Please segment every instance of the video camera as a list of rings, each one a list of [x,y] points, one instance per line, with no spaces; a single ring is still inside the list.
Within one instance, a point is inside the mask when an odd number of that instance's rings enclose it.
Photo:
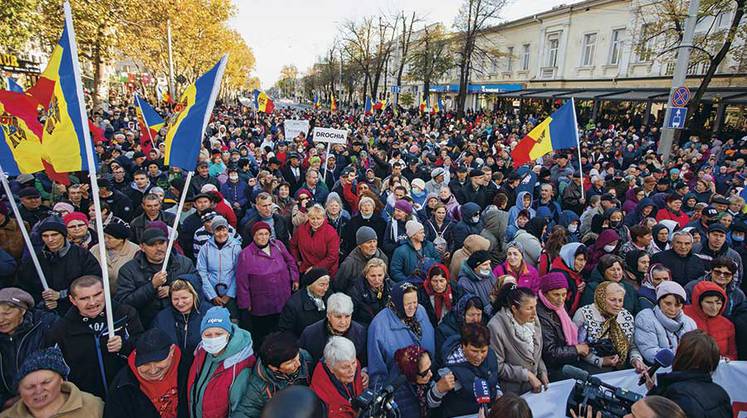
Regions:
[[[621,388],[606,384],[596,377],[592,376],[586,371],[569,365],[564,365],[562,371],[565,376],[577,380],[574,388],[569,396],[566,409],[566,416],[571,416],[569,413],[570,410],[578,411],[580,406],[582,416],[586,416],[585,407],[591,407],[595,411],[601,412],[603,418],[620,418],[630,413],[633,404],[644,397],[640,395]]]
[[[393,399],[394,393],[399,386],[404,383],[406,379],[402,374],[390,382],[386,382],[377,388],[369,388],[356,398],[352,399],[352,407],[358,411],[357,418],[397,418],[400,416],[398,407],[396,403]]]

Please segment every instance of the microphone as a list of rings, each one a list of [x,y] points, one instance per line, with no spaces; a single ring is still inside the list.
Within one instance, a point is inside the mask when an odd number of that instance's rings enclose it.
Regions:
[[[485,412],[487,412],[487,408],[491,401],[491,397],[486,379],[476,378],[473,383],[473,389],[476,401],[480,408]]]
[[[656,353],[654,360],[654,364],[647,372],[650,377],[653,377],[656,371],[660,368],[664,367],[664,368],[668,367],[672,365],[674,359],[674,355],[673,351],[667,348],[664,348]],[[642,385],[646,382],[645,376],[642,375],[638,382],[638,385]]]
[[[568,378],[584,382],[588,381],[590,376],[588,371],[569,365],[564,365],[562,368],[562,373]]]

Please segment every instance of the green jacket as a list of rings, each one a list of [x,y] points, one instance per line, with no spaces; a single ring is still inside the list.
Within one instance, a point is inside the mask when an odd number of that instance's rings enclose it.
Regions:
[[[625,289],[624,302],[624,308],[630,312],[634,317],[640,309],[640,302],[638,296],[638,292],[633,285],[624,279],[618,283]],[[589,281],[583,293],[579,306],[584,306],[594,303],[594,293],[599,284],[604,280],[597,267],[595,268],[592,273]]]
[[[237,410],[231,417],[259,418],[265,405],[275,393],[291,385],[310,385],[312,368],[313,368],[311,355],[303,349],[300,349],[301,365],[297,374],[291,379],[280,379],[266,366],[258,359],[249,378],[246,392],[242,398]]]

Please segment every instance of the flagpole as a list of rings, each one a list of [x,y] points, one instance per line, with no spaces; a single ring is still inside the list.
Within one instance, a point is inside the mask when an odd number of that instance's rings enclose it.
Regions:
[[[174,222],[171,233],[169,234],[169,238],[166,251],[165,257],[162,265],[161,272],[166,272],[168,263],[176,236],[179,224],[180,216],[184,206],[189,186],[193,175],[193,171],[188,171],[184,186],[181,195],[178,205]]]
[[[169,93],[173,101],[176,96],[174,78],[174,67],[173,63],[172,42],[172,38],[170,18],[167,21],[167,43],[169,66]]]
[[[93,153],[93,149],[89,129],[83,129],[84,142],[89,175],[89,179],[91,184],[91,197],[94,203],[97,235],[99,244],[99,258],[101,266],[102,276],[102,282],[104,291],[107,326],[110,339],[114,334],[114,325],[113,316],[106,249],[103,243],[105,242],[103,220],[96,171],[96,164]],[[77,97],[79,102],[80,114],[81,123],[87,128],[87,115],[83,93],[77,47],[72,19],[71,7],[67,0],[64,4],[65,19],[66,25],[69,30],[71,59],[74,73]]]
[[[325,159],[325,168],[323,174],[323,180],[326,184],[326,174],[328,170],[327,167],[328,158],[329,158],[331,151],[331,142],[328,142],[326,154]]]
[[[8,199],[22,235],[30,254],[33,263],[44,290],[47,290],[49,287],[39,261],[31,240],[14,198],[8,182],[7,175],[0,165],[0,180],[2,183],[3,188]]]
[[[580,139],[578,133],[578,125],[577,121],[575,105],[575,101],[573,97],[571,97],[572,108],[573,112],[574,130],[576,138],[577,145],[577,149],[579,160],[579,171],[581,182],[581,198],[585,201],[584,181],[582,164],[581,160]]]

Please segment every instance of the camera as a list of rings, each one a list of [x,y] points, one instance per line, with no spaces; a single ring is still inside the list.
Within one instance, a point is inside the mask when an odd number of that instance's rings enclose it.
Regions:
[[[566,411],[572,410],[577,411],[581,408],[581,414],[585,415],[585,408],[590,407],[595,411],[601,412],[602,418],[620,418],[630,413],[633,403],[643,398],[641,395],[624,389],[603,383],[599,378],[592,376],[586,371],[566,364],[562,369],[564,375],[577,381],[568,399],[567,404]],[[570,416],[568,411],[566,416]]]
[[[401,375],[389,384],[385,383],[377,388],[370,388],[365,391],[359,396],[352,400],[352,405],[358,412],[357,418],[395,418],[399,417],[399,409],[393,398],[395,390],[405,381],[405,377]]]

